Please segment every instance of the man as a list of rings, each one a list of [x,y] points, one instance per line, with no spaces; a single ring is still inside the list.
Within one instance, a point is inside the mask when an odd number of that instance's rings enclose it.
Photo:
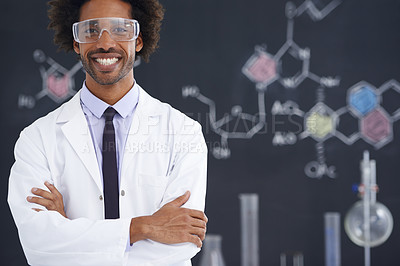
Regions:
[[[205,235],[207,219],[203,212],[205,199],[207,151],[200,125],[171,107],[151,97],[134,81],[133,66],[137,54],[146,61],[157,45],[163,12],[162,7],[157,0],[54,0],[49,2],[50,28],[55,29],[55,43],[67,50],[74,50],[78,55],[86,71],[86,79],[81,89],[71,100],[23,130],[15,146],[15,162],[10,173],[8,201],[17,226],[21,243],[29,264],[34,265],[178,265],[191,265],[190,260],[199,250]]]

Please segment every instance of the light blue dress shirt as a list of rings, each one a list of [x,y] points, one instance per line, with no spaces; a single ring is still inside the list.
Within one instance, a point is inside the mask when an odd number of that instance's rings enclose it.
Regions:
[[[101,100],[91,93],[84,82],[82,88],[80,98],[81,106],[86,118],[95,149],[98,164],[101,176],[101,180],[103,180],[102,171],[102,152],[103,132],[105,124],[105,119],[103,115],[104,112],[110,105]],[[113,123],[115,130],[117,153],[116,151],[118,170],[119,182],[120,180],[121,166],[123,157],[123,153],[131,125],[134,112],[136,108],[139,98],[139,89],[135,81],[134,85],[125,96],[112,106],[117,112],[113,119]]]

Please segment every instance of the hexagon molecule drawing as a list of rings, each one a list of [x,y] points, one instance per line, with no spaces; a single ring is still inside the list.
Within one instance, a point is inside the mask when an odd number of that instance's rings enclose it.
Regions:
[[[265,45],[256,46],[254,53],[247,61],[242,68],[242,72],[248,79],[254,83],[258,96],[258,112],[255,116],[243,112],[241,105],[232,107],[231,114],[224,115],[221,119],[217,120],[216,115],[216,106],[214,101],[200,93],[200,89],[196,86],[183,86],[182,91],[183,98],[192,97],[207,105],[209,109],[209,119],[212,130],[221,137],[221,145],[211,150],[214,157],[218,159],[228,159],[232,154],[228,144],[228,139],[250,139],[266,126],[265,95],[270,85],[277,82],[287,89],[295,89],[307,79],[317,84],[316,103],[309,111],[304,111],[299,108],[297,103],[289,100],[285,102],[275,101],[271,109],[271,115],[277,115],[298,116],[304,120],[303,131],[299,133],[289,132],[275,132],[272,140],[273,146],[293,145],[298,141],[309,137],[315,140],[316,160],[308,163],[304,169],[306,176],[313,178],[321,178],[325,176],[332,178],[336,178],[336,166],[328,165],[326,161],[324,142],[328,139],[335,137],[347,145],[351,145],[361,139],[378,150],[393,140],[393,123],[400,119],[400,108],[391,113],[384,110],[382,99],[382,94],[390,90],[400,94],[400,83],[395,80],[389,80],[378,88],[362,80],[347,90],[347,105],[336,110],[332,109],[324,103],[326,96],[325,89],[340,86],[340,79],[336,77],[321,77],[310,71],[311,49],[307,47],[302,48],[293,40],[294,20],[305,13],[314,21],[322,20],[341,4],[341,0],[333,0],[320,11],[311,0],[306,0],[297,8],[293,2],[287,2],[285,10],[287,21],[286,41],[275,54],[268,52]],[[253,122],[246,132],[227,131],[223,126],[235,119],[239,119]],[[358,132],[342,132],[339,126],[344,116],[351,117],[354,122],[358,124]],[[287,58],[297,61],[298,70],[294,72],[287,71]]]
[[[36,101],[46,96],[58,104],[63,102],[76,93],[74,89],[75,85],[75,81],[74,77],[77,72],[83,68],[81,62],[76,63],[70,70],[67,69],[50,57],[46,56],[46,55],[41,49],[36,49],[33,53],[33,57],[36,62],[40,64],[39,70],[42,80],[42,86],[41,91],[34,96],[24,95],[22,94],[19,96],[18,103],[19,108],[25,107],[31,109],[35,107]],[[50,65],[47,69],[44,64]]]

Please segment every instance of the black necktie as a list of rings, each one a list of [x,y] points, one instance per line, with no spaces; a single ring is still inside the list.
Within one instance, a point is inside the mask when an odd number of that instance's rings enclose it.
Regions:
[[[116,152],[115,131],[113,123],[113,118],[116,113],[115,109],[109,106],[104,113],[105,119],[105,125],[103,135],[102,155],[103,161],[102,169],[103,171],[103,187],[104,193],[105,215],[105,219],[115,219],[119,218],[119,199],[118,176]]]

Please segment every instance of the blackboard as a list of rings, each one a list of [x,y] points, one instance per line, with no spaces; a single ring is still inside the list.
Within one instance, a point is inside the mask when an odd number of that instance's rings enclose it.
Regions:
[[[303,252],[305,265],[324,265],[324,238],[323,213],[330,211],[340,212],[341,216],[342,265],[363,265],[363,249],[350,241],[343,229],[343,219],[351,205],[359,199],[352,189],[352,185],[360,182],[359,164],[364,150],[368,150],[377,164],[378,200],[389,208],[394,218],[393,232],[385,243],[371,250],[372,265],[389,266],[399,265],[396,254],[400,241],[400,195],[397,190],[400,184],[396,168],[400,155],[400,122],[396,120],[396,112],[400,106],[400,89],[396,91],[396,81],[400,81],[400,54],[397,47],[400,42],[400,2],[396,0],[343,0],[325,15],[317,12],[332,4],[332,0],[296,0],[291,2],[296,9],[306,2],[314,4],[294,19],[293,39],[303,52],[309,52],[309,72],[313,74],[294,86],[286,86],[282,78],[296,75],[304,63],[295,52],[283,55],[276,68],[280,78],[264,86],[258,86],[243,73],[243,68],[252,56],[261,50],[273,57],[278,53],[287,40],[287,1],[174,0],[162,2],[166,9],[159,50],[151,57],[151,62],[138,65],[135,70],[135,78],[150,94],[168,103],[200,121],[210,150],[206,212],[209,218],[208,233],[223,235],[222,249],[226,264],[231,266],[240,265],[240,215],[238,194],[243,193],[258,193],[260,201],[260,265],[279,265],[280,252],[297,251]],[[1,22],[3,61],[1,66],[2,84],[1,106],[3,115],[1,171],[2,177],[1,210],[3,214],[2,227],[1,260],[10,265],[26,265],[15,227],[6,201],[9,170],[13,162],[13,147],[20,131],[37,118],[46,114],[68,98],[68,94],[79,89],[84,78],[74,55],[61,52],[52,44],[52,33],[47,30],[46,1],[3,2],[4,10]],[[381,145],[365,136],[368,130],[352,143],[346,143],[335,135],[300,136],[313,107],[321,100],[331,111],[346,110],[335,122],[335,129],[348,135],[361,130],[363,116],[357,117],[350,101],[350,90],[369,85],[378,91],[376,108],[388,116],[389,130],[387,141]],[[218,159],[213,156],[213,147],[221,147],[221,137],[213,128],[209,115],[210,107],[193,97],[183,97],[184,88],[196,88],[215,103],[217,120],[241,111],[259,119],[259,93],[263,92],[266,124],[250,138],[228,139],[230,158]],[[43,93],[43,72],[51,67],[50,61],[68,71],[76,67],[69,92],[55,91],[51,94]],[[307,164],[318,159],[317,149],[323,147],[323,158],[327,165],[335,167],[335,176],[308,177],[304,169]],[[295,123],[289,124],[288,115],[272,113],[274,104],[286,104],[289,100],[305,113],[303,117],[293,116]],[[273,145],[276,132],[296,132],[296,143],[287,138],[290,145]],[[224,131],[245,131],[250,128],[244,123],[236,125],[234,120],[225,126]],[[322,86],[315,81],[316,77],[328,77],[339,83],[334,86]],[[390,80],[392,88],[383,93],[382,86]],[[199,265],[200,253],[194,260],[194,265]]]

